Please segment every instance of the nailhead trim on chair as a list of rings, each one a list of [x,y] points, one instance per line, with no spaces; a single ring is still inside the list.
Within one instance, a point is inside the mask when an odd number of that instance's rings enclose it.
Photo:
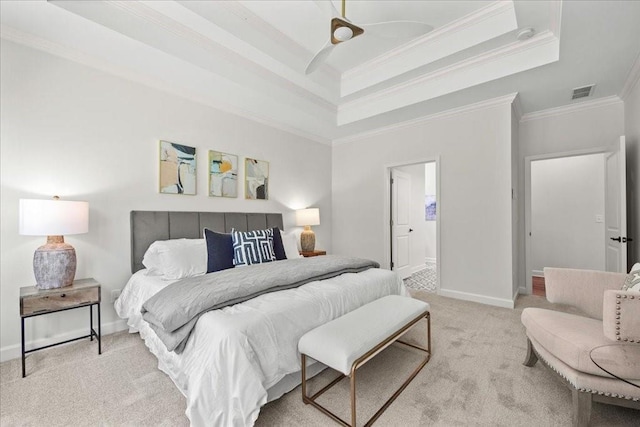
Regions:
[[[616,303],[616,319],[621,319],[621,312],[620,305],[621,303],[620,298],[627,299],[631,299],[631,300],[635,299],[635,295],[623,295],[617,294],[616,297],[617,298]],[[625,338],[623,339],[620,335],[620,327],[616,325],[616,333],[615,331],[617,341],[621,341],[635,343],[637,340]],[[620,321],[616,320],[615,324],[620,326]],[[640,298],[638,300],[640,303]],[[640,344],[640,339],[638,341]]]
[[[612,393],[599,391],[586,388],[579,388],[564,375],[560,372],[540,355],[533,345],[532,347],[533,351],[537,356],[539,360],[543,361],[546,366],[556,373],[575,389],[581,392],[587,392],[593,394],[603,395],[608,397],[612,397],[619,398],[636,402],[640,401],[640,397],[634,397]]]

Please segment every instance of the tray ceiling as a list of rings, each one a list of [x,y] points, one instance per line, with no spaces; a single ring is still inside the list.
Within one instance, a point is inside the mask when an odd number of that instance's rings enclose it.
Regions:
[[[2,37],[222,109],[228,110],[323,143],[455,107],[519,91],[523,113],[569,104],[571,88],[597,82],[596,98],[619,94],[640,50],[640,2],[544,1],[346,1],[346,16],[355,24],[408,20],[428,23],[434,30],[416,37],[384,37],[371,31],[337,46],[323,66],[308,76],[304,72],[308,63],[327,40],[330,33],[326,2],[306,0],[288,1],[0,1]],[[528,26],[535,29],[534,37],[518,41],[517,33]]]

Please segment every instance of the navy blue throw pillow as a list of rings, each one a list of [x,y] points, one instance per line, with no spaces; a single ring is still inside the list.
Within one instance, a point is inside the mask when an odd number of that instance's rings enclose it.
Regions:
[[[283,260],[287,259],[280,231],[278,227],[273,227],[273,248],[276,260]]]
[[[204,236],[206,241],[207,251],[207,273],[233,268],[234,268],[234,257],[233,240],[231,234],[220,233],[204,228]]]

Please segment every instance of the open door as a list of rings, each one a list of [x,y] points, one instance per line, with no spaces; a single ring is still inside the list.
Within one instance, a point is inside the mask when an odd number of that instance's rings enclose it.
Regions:
[[[411,191],[411,176],[395,169],[391,169],[391,190],[392,194],[391,201],[391,230],[392,270],[396,271],[402,279],[411,275],[410,242],[410,234],[411,230],[409,225],[410,215]]]
[[[616,272],[626,272],[627,264],[627,255],[626,202],[626,170],[625,147],[625,137],[621,136],[609,149],[605,154],[605,251],[605,267],[607,271]]]

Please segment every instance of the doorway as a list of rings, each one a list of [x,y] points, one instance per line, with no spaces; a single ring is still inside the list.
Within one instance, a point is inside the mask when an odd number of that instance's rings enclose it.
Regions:
[[[623,135],[609,146],[576,152],[526,157],[525,163],[525,237],[526,293],[536,293],[536,287],[543,283],[543,267],[558,267],[622,272],[626,270],[626,237],[625,144]]]
[[[389,268],[397,272],[408,287],[437,293],[439,286],[439,240],[438,225],[440,208],[439,204],[438,165],[437,159],[412,164],[392,166],[387,168],[388,199],[386,201],[387,209],[386,234],[388,238],[388,252]]]

